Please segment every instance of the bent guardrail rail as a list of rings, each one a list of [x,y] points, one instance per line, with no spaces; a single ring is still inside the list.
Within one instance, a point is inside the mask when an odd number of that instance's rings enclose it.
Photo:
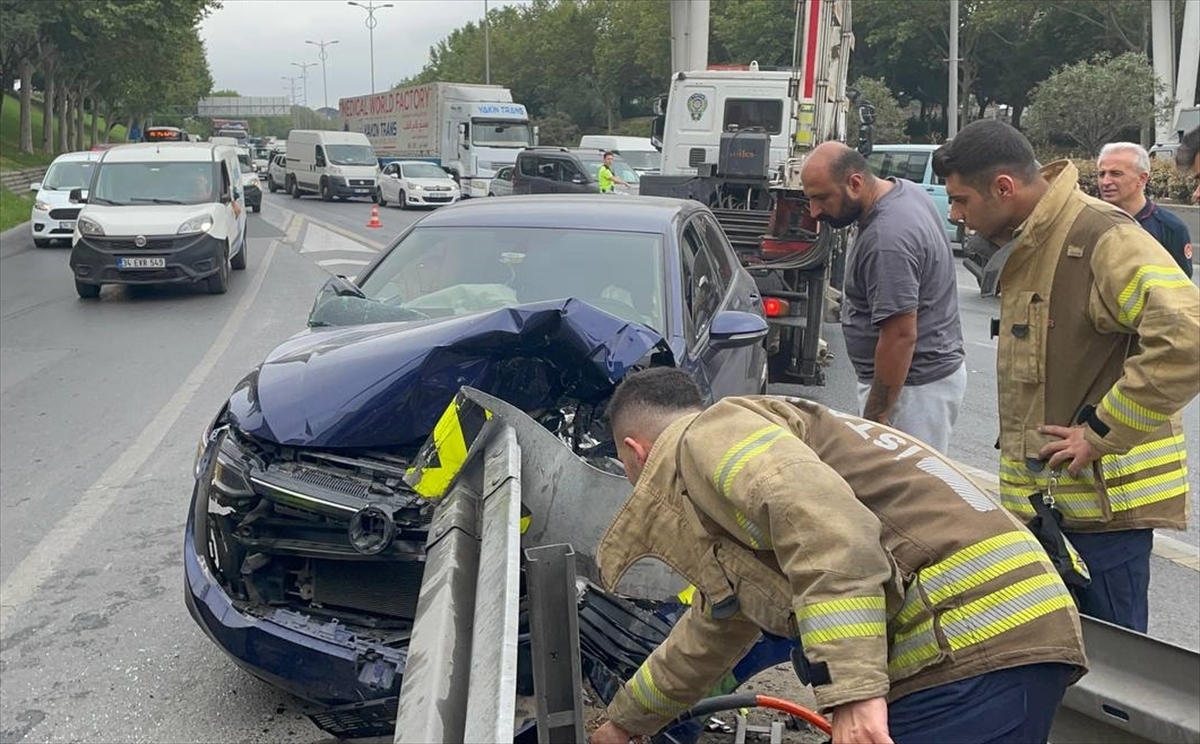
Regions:
[[[456,402],[484,409],[488,420],[473,441],[465,441],[466,455],[431,524],[423,579],[396,720],[395,743],[511,741],[515,714],[520,548],[555,548],[543,552],[527,551],[528,558],[546,560],[530,587],[542,603],[533,632],[533,644],[547,644],[534,655],[539,742],[578,740],[581,731],[577,626],[571,620],[576,600],[561,574],[570,565],[582,576],[596,581],[596,549],[604,532],[630,492],[624,479],[591,467],[534,420],[509,404],[470,388],[463,388]],[[1161,742],[1200,744],[1200,653],[1085,617],[1082,624],[1091,672],[1067,691],[1049,739],[1056,744],[1135,744]],[[659,562],[643,561],[627,574],[620,592],[640,598],[666,600],[684,587],[686,582]],[[527,530],[521,535],[522,503],[529,513]]]

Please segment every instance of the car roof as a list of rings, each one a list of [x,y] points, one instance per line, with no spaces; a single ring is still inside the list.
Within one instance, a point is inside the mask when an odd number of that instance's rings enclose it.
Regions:
[[[933,144],[897,144],[878,144],[872,146],[872,151],[890,152],[893,151],[934,151],[941,145]]]
[[[228,146],[207,143],[176,142],[134,143],[103,151],[103,162],[143,162],[161,159],[174,162],[184,161],[213,162],[219,156],[214,152],[219,148]]]
[[[97,161],[103,155],[103,151],[75,151],[61,154],[54,159],[52,165],[60,162],[85,161]]]
[[[555,147],[534,147],[523,149],[519,155],[538,155],[542,154],[557,155],[574,155],[583,159],[601,159],[605,153],[605,149],[592,147],[559,148]],[[613,156],[620,158],[619,153]]]
[[[395,164],[400,165],[415,165],[413,164],[430,165],[440,168],[436,163],[425,160],[394,160],[386,164],[389,165]]]
[[[674,219],[703,210],[703,205],[697,201],[659,197],[598,194],[573,194],[569,195],[529,195],[507,196],[502,199],[476,199],[440,208],[419,221],[417,227],[519,227],[574,228],[588,230],[663,233]]]

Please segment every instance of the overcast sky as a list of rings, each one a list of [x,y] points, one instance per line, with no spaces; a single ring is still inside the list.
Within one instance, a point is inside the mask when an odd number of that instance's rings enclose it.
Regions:
[[[289,63],[317,62],[308,69],[308,105],[315,109],[325,105],[318,48],[305,41],[339,41],[327,48],[328,104],[335,109],[339,98],[371,93],[369,41],[366,9],[347,5],[346,0],[223,0],[223,7],[202,21],[201,29],[216,90],[234,89],[244,96],[288,96],[289,82],[283,77],[299,77],[302,69]],[[485,0],[388,0],[394,7],[375,10],[375,88],[380,91],[420,70],[428,59],[429,48],[463,23],[482,19]],[[523,0],[488,0],[488,8],[517,3]],[[302,81],[296,80],[296,95],[303,104]]]

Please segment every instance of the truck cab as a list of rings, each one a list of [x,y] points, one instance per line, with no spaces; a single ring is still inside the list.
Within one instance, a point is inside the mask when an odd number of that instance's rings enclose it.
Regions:
[[[697,166],[703,163],[717,163],[722,133],[755,130],[763,131],[770,136],[769,168],[773,173],[781,168],[789,154],[789,122],[791,115],[791,104],[788,94],[790,71],[760,70],[755,61],[745,69],[678,72],[672,79],[669,95],[655,128],[662,151],[661,174],[669,176],[697,175]]]
[[[451,98],[457,86],[447,86],[447,113],[444,152],[453,154],[449,163],[443,163],[443,167],[457,174],[464,196],[487,197],[490,179],[503,167],[515,165],[517,154],[524,148],[533,145],[532,130],[525,107],[521,104],[500,101],[494,102],[477,102],[464,97],[458,100]]]

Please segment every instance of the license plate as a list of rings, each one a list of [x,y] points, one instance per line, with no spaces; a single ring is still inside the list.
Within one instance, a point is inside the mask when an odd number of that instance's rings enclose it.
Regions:
[[[165,258],[147,257],[117,257],[117,267],[120,269],[158,269],[165,268],[166,264]]]
[[[73,231],[75,227],[75,221],[59,221],[59,230],[68,230]]]
[[[366,188],[356,188],[354,193],[360,193],[365,194],[370,193],[370,189]]]

